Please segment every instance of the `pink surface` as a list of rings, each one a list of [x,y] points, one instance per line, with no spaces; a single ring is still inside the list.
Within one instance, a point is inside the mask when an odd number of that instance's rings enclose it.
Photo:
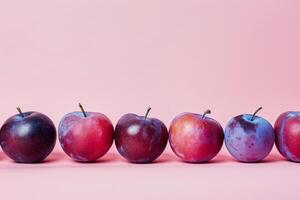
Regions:
[[[300,0],[254,0],[248,1],[226,0],[188,0],[184,1],[172,0],[120,0],[100,1],[92,0],[82,1],[60,0],[47,1],[29,0],[23,1],[12,0],[0,2],[0,76],[1,104],[0,123],[15,113],[15,107],[19,105],[25,110],[35,110],[48,114],[54,121],[56,125],[65,113],[78,109],[76,104],[81,101],[87,110],[104,112],[115,123],[121,115],[128,112],[144,113],[148,104],[154,108],[149,115],[162,119],[168,125],[173,117],[183,111],[202,112],[208,108],[212,110],[212,116],[223,125],[233,116],[243,113],[251,113],[260,105],[265,109],[259,114],[273,122],[282,111],[299,109],[300,37]],[[2,198],[59,199],[107,199],[113,197],[117,199],[179,199],[207,197],[218,199],[271,199],[299,199],[298,181],[300,177],[299,164],[288,162],[281,159],[276,150],[268,157],[267,162],[256,164],[243,164],[233,161],[225,149],[211,164],[194,165],[178,162],[168,148],[158,163],[146,165],[135,165],[124,162],[112,149],[102,162],[91,164],[80,164],[69,161],[58,146],[48,162],[36,165],[24,165],[11,163],[2,153],[0,161],[0,185]]]

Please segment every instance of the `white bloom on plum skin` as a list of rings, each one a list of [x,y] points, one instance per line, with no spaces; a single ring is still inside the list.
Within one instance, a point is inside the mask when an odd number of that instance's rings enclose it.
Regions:
[[[139,131],[140,130],[140,126],[138,125],[133,125],[129,127],[128,128],[128,134],[132,135],[136,135]]]

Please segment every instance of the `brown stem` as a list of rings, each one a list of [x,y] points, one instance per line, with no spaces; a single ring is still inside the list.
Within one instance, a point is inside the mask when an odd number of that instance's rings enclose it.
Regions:
[[[151,109],[151,107],[148,107],[144,117],[146,120]]]
[[[251,118],[251,121],[253,121],[255,116],[262,108],[263,107],[259,107],[253,114]]]
[[[24,118],[25,116],[21,109],[20,108],[20,107],[15,108],[17,109],[20,115]]]
[[[82,105],[81,104],[80,102],[79,105],[79,106],[85,118],[86,116],[87,118],[87,115]]]
[[[211,110],[207,109],[209,110],[207,110],[203,113],[202,118],[204,119],[207,114],[211,114]]]

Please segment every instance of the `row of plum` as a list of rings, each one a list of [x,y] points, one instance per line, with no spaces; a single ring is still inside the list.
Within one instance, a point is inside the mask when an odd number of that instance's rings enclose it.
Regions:
[[[114,140],[118,152],[130,162],[139,163],[151,162],[160,156],[169,142],[174,153],[184,161],[196,163],[207,162],[217,155],[223,144],[223,139],[230,154],[240,162],[258,162],[265,158],[270,152],[275,142],[280,153],[290,161],[300,162],[300,112],[286,112],[280,115],[276,121],[274,127],[265,119],[256,115],[261,107],[252,114],[245,114],[234,117],[229,121],[224,130],[217,121],[207,116],[211,110],[206,111],[202,114],[184,112],[174,118],[168,130],[161,120],[147,117],[151,108],[148,108],[144,116],[140,116],[130,113],[121,117],[114,128],[108,117],[98,112],[86,112],[79,103],[81,111],[66,114],[59,123],[58,131],[59,141],[64,152],[73,159],[80,162],[92,162],[104,156],[112,145]],[[0,142],[3,152],[16,162],[29,163],[42,162],[52,151],[56,142],[56,129],[50,118],[38,112],[22,112],[20,108],[16,109],[20,112],[6,120],[0,131]]]

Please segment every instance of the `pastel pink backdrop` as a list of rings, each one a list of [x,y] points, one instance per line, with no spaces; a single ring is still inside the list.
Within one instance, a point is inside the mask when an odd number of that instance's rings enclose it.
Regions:
[[[0,2],[0,72],[1,106],[0,123],[16,112],[15,107],[20,106],[25,110],[35,110],[48,114],[57,125],[61,117],[68,112],[78,110],[77,103],[81,102],[87,110],[103,112],[111,118],[114,124],[121,115],[128,112],[144,114],[146,108],[149,104],[153,109],[149,115],[162,119],[168,127],[173,117],[183,111],[202,112],[209,107],[212,111],[212,116],[224,125],[231,117],[243,113],[252,113],[259,105],[265,108],[259,113],[273,123],[282,111],[299,109],[300,92],[299,88],[300,58],[300,0],[253,0],[249,1],[227,0],[188,0],[184,1],[172,0],[116,0],[104,1],[88,0],[84,1],[58,0],[47,1],[29,0],[23,1],[11,0]],[[243,164],[235,162],[224,149],[210,164],[194,165],[182,163],[175,158],[169,148],[157,163],[146,165],[135,165],[127,163],[119,157],[114,148],[98,163],[90,164],[80,164],[70,161],[62,152],[58,144],[55,151],[45,163],[34,165],[23,165],[13,163],[1,153],[0,164],[0,177],[1,197],[12,199],[111,199],[194,199],[198,198],[225,199],[299,199],[298,179],[300,178],[299,165],[282,160],[275,149],[265,162],[257,164]]]

